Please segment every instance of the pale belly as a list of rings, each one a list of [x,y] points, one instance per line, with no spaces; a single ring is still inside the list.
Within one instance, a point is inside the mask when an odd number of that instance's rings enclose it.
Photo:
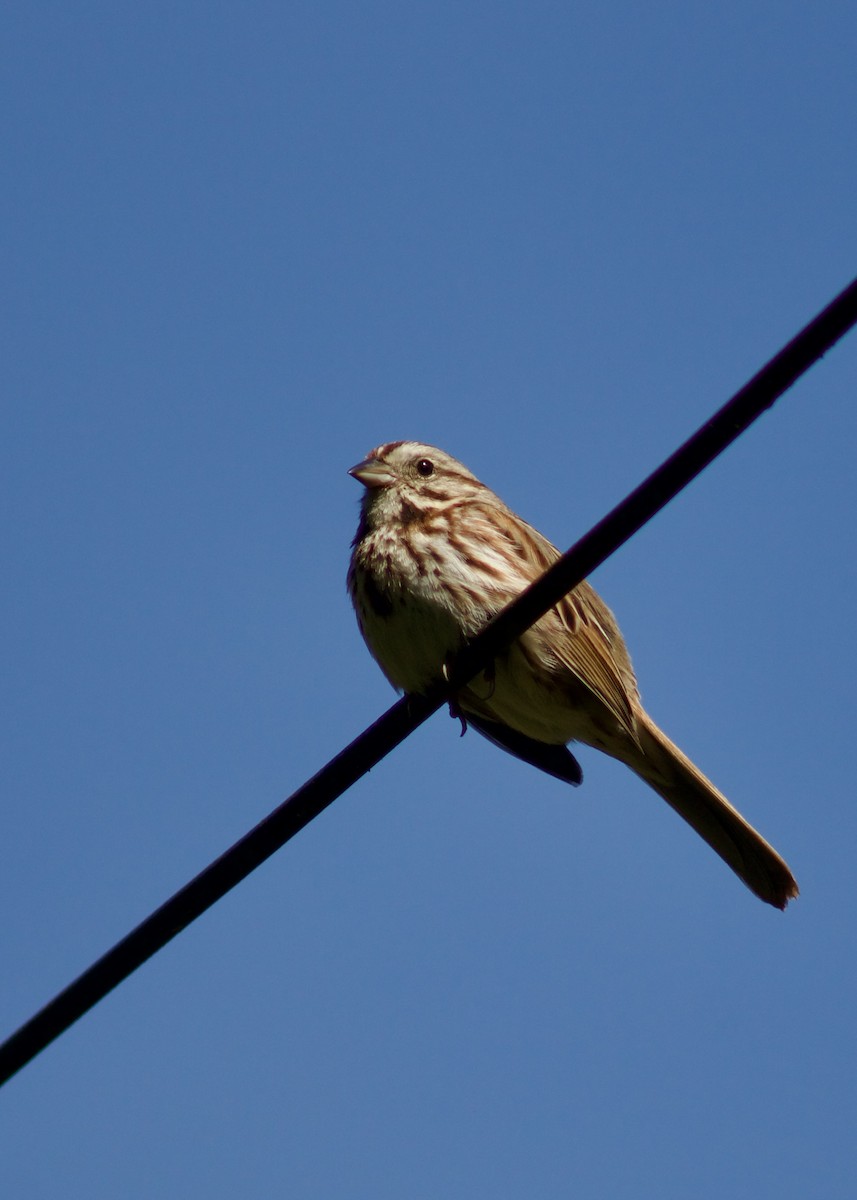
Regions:
[[[620,732],[606,708],[571,674],[552,678],[544,671],[534,671],[528,658],[517,644],[496,658],[492,668],[478,676],[457,698],[461,709],[506,725],[540,741],[558,745],[577,740],[604,749]],[[459,624],[443,609],[411,596],[391,600],[391,611],[381,614],[364,607],[361,624],[366,642],[386,677],[396,688],[407,693],[418,693],[443,676],[443,669],[463,643]]]

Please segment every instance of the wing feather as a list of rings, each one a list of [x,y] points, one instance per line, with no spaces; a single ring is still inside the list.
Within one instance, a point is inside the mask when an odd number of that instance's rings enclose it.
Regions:
[[[577,681],[605,706],[614,719],[636,740],[635,710],[639,701],[638,690],[629,654],[613,614],[586,580],[560,600],[558,605],[536,625],[549,635],[549,644],[559,667],[572,673]],[[511,559],[521,568],[522,586],[533,581],[560,557],[558,549],[536,529],[516,516],[503,531],[512,545]]]

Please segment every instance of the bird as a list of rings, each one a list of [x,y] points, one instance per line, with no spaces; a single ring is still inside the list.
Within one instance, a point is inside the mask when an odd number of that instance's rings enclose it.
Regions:
[[[560,552],[550,541],[510,509],[464,465],[438,447],[402,439],[379,445],[348,472],[363,486],[358,527],[352,543],[347,585],[364,642],[390,683],[401,692],[420,695],[444,677],[457,652],[495,615],[557,560]],[[589,745],[626,765],[655,791],[702,837],[758,898],[781,910],[799,893],[797,883],[782,857],[654,722],[643,707],[630,656],[614,615],[586,580],[573,589],[454,696],[450,711],[505,751],[571,785],[581,784],[582,771],[568,743]]]

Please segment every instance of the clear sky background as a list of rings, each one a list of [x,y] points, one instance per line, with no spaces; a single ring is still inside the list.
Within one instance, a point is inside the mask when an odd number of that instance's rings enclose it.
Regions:
[[[7,3],[2,20],[2,426],[0,432],[2,683],[1,1033],[5,1036],[368,725],[395,698],[361,643],[343,585],[360,488],[345,471],[379,441],[414,437],[449,449],[559,545],[568,546],[672,450],[857,273],[857,20],[853,3],[723,3],[329,4]],[[397,1198],[471,1197],[852,1198],[857,1187],[855,690],[857,338],[849,337],[723,458],[596,575],[630,642],[648,709],[790,861],[803,894],[784,916],[758,902],[668,808],[624,768],[584,749],[585,787],[575,791],[522,766],[440,714],[225,900],[90,1013],[0,1093],[0,1190],[4,1196]]]

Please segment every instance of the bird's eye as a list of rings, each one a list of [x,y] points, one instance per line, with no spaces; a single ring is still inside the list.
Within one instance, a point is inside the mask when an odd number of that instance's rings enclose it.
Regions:
[[[424,458],[417,461],[416,468],[419,475],[425,478],[430,477],[434,472],[434,464],[429,460]]]

